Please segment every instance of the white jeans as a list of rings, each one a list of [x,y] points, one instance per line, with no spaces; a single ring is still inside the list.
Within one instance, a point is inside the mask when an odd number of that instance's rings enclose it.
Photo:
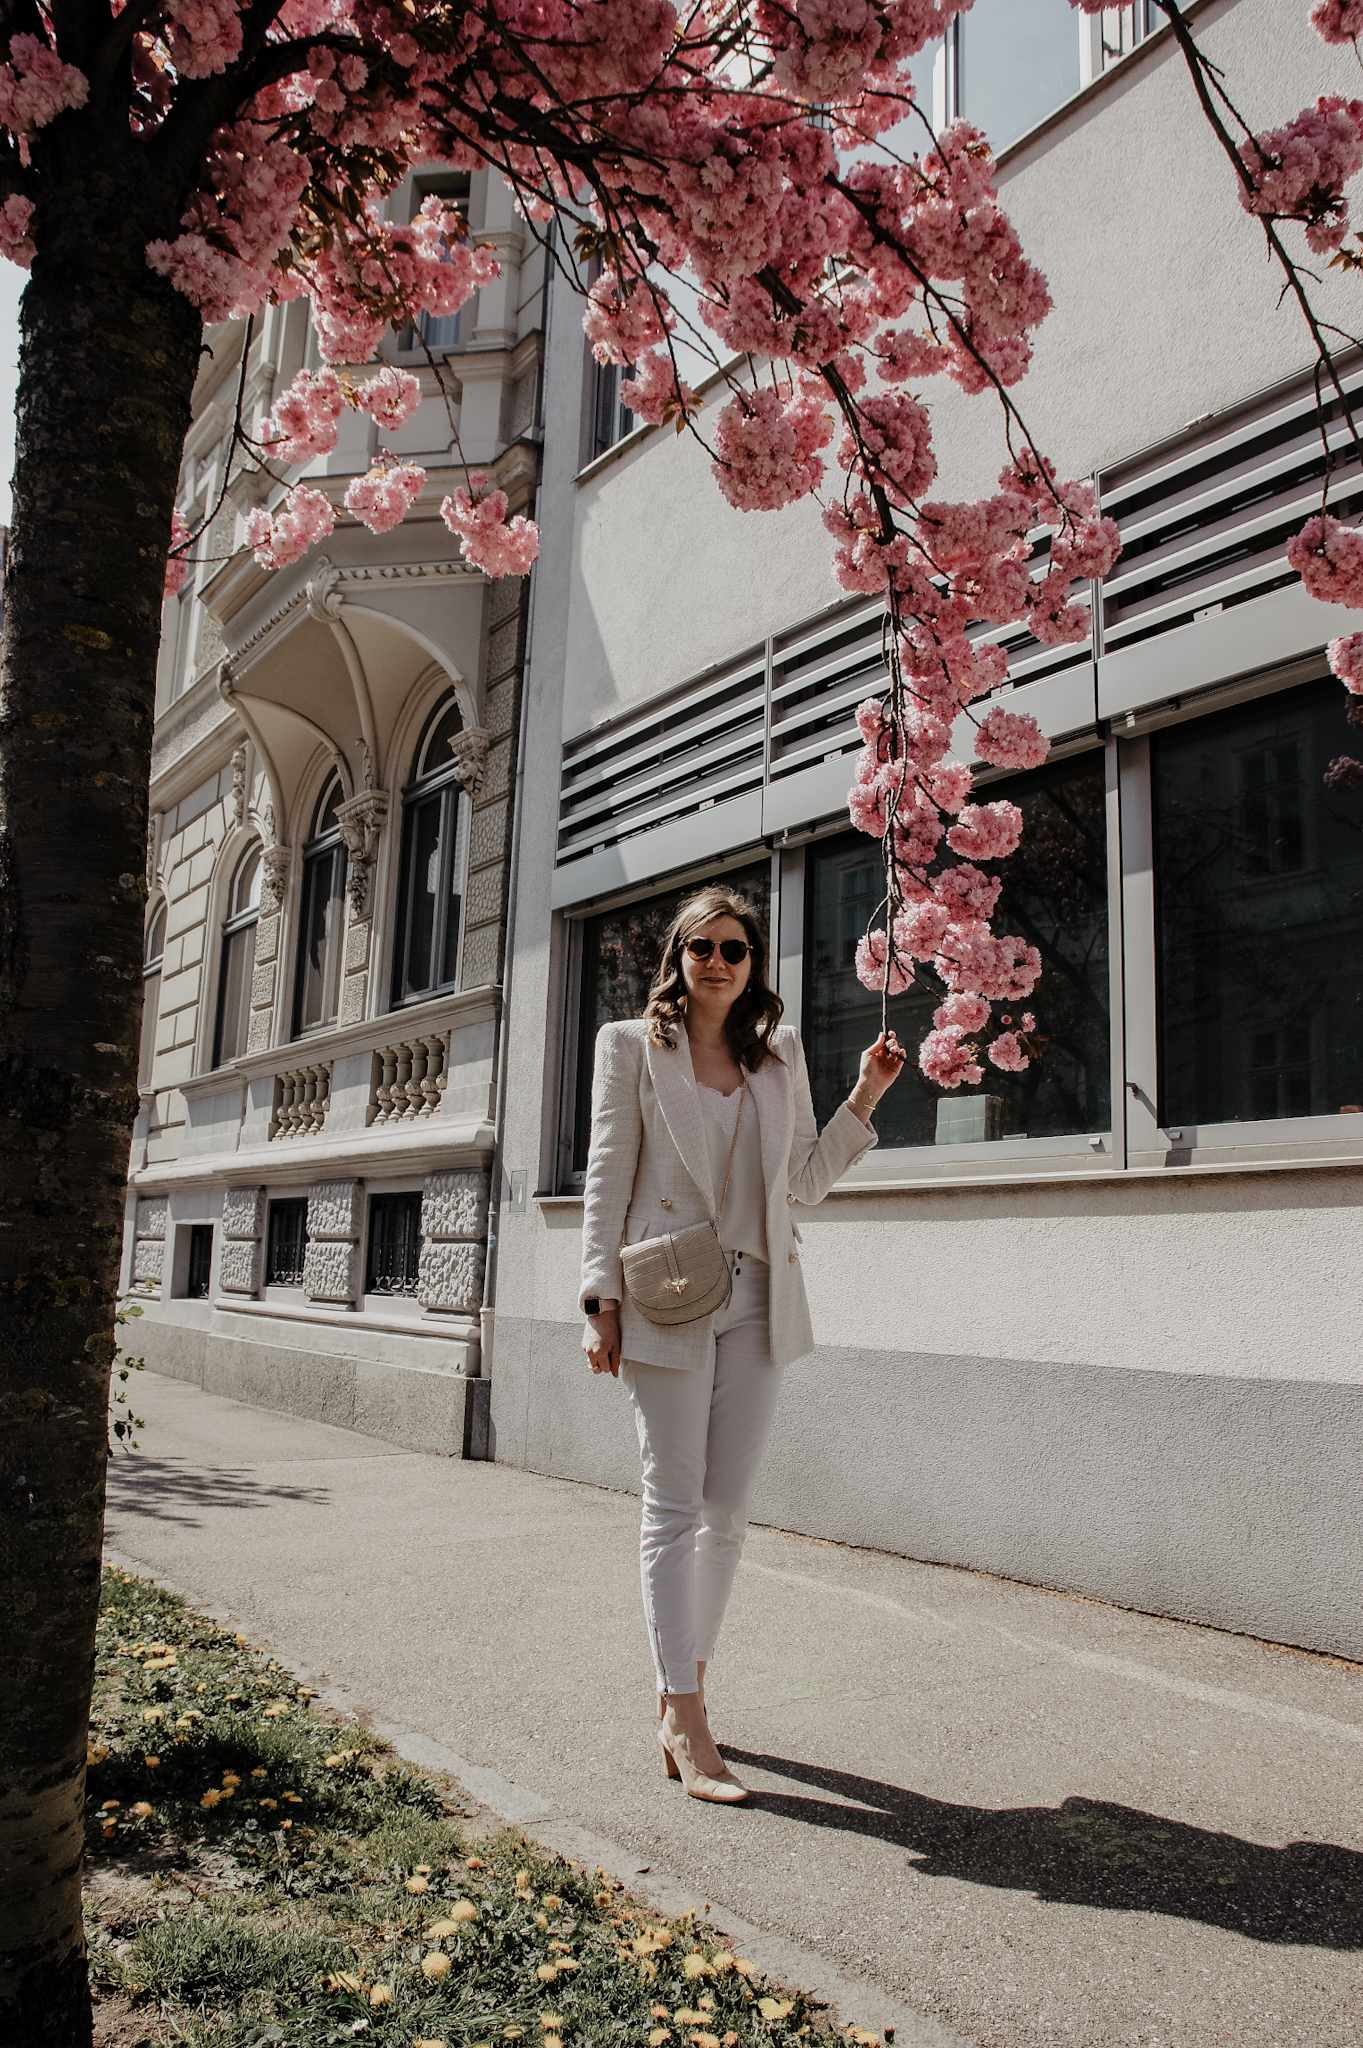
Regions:
[[[771,1364],[768,1328],[769,1267],[745,1254],[730,1254],[734,1290],[728,1307],[715,1315],[709,1363],[682,1369],[623,1361],[622,1375],[634,1406],[643,1466],[641,1569],[644,1606],[660,1692],[686,1693],[698,1690],[697,1663],[712,1657],[745,1538],[750,1497],[784,1374]]]

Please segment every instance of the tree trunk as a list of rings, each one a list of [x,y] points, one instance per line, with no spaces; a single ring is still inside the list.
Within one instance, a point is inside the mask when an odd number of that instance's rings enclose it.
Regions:
[[[82,1808],[107,1459],[107,1404],[129,1144],[137,1097],[149,768],[164,562],[202,332],[196,311],[146,267],[147,238],[176,230],[164,204],[146,204],[129,169],[126,104],[110,143],[82,136],[83,161],[43,167],[60,206],[39,212],[39,254],[24,298],[13,531],[0,662],[0,1376],[0,2038],[8,2048],[77,2048],[92,2037],[81,1915]]]

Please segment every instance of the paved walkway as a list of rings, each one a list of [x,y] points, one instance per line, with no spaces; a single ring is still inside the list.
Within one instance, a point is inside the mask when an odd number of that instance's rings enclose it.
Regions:
[[[833,1994],[844,2019],[896,2028],[897,2048],[972,2042],[979,2048],[1204,2048],[1363,2048],[1363,1673],[1325,1661],[955,1571],[758,1530],[750,1536],[712,1686],[712,1716],[756,1799],[737,1811],[690,1803],[665,1781],[649,1722],[649,1677],[638,1598],[633,1499],[503,1468],[425,1457],[331,1428],[237,1405],[148,1373],[136,1388],[145,1448],[111,1467],[109,1547],[195,1597],[419,1753],[455,1752],[474,1791],[557,1846],[576,1845],[667,1905],[678,1885],[714,1903],[716,1921],[765,1931],[760,1960]]]

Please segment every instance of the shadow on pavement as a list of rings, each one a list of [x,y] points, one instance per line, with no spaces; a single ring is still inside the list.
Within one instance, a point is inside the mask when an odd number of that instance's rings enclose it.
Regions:
[[[154,1458],[141,1453],[109,1464],[108,1495],[110,1506],[120,1512],[193,1527],[202,1526],[197,1510],[230,1508],[257,1509],[286,1501],[318,1506],[328,1506],[331,1496],[328,1487],[264,1483],[246,1468],[202,1468],[175,1461]]]
[[[943,1802],[894,1785],[722,1744],[723,1753],[732,1764],[758,1769],[828,1791],[856,1806],[753,1788],[749,1806],[808,1824],[871,1836],[906,1849],[920,1874],[1031,1892],[1040,1900],[1110,1909],[1162,1913],[1213,1925],[1252,1939],[1349,1951],[1363,1949],[1363,1854],[1329,1843],[1301,1842],[1274,1849],[1112,1803],[1073,1796],[1056,1808],[986,1809]]]

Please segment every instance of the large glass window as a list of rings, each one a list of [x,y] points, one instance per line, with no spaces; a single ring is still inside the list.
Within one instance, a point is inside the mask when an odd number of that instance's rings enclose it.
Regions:
[[[681,903],[701,885],[693,882],[585,921],[583,930],[581,996],[574,1144],[574,1171],[585,1171],[590,1135],[591,1092],[596,1036],[605,1023],[641,1017],[661,955],[663,937]],[[763,861],[708,879],[740,891],[753,906],[763,931],[769,935],[770,863]]]
[[[957,112],[985,132],[996,155],[1076,93],[1081,85],[1079,20],[1070,0],[978,0],[956,21]]]
[[[1363,1102],[1363,792],[1328,788],[1323,777],[1333,758],[1352,753],[1357,740],[1345,717],[1350,701],[1337,682],[1324,681],[1161,732],[1151,740],[1157,917],[1161,1122],[1172,1127],[1338,1113]]]
[[[254,951],[261,890],[261,851],[258,844],[251,847],[239,863],[229,892],[228,915],[224,921],[213,1056],[214,1067],[235,1059],[246,1051],[250,1009]]]
[[[145,1087],[150,1084],[154,1058],[167,919],[167,906],[163,901],[154,912],[147,930],[144,955],[144,994],[139,1059],[139,1085]]]
[[[455,778],[458,764],[449,744],[464,728],[457,702],[449,697],[434,712],[417,751],[412,782],[404,793],[393,990],[394,1005],[424,998],[456,985],[469,807],[469,799]]]
[[[366,1292],[410,1296],[417,1292],[421,1233],[422,1194],[418,1192],[374,1196],[370,1199]]]
[[[875,1117],[882,1145],[912,1147],[996,1137],[1050,1137],[1099,1132],[1111,1127],[1104,755],[1096,750],[988,787],[990,801],[1005,795],[1024,812],[1022,845],[1000,869],[1004,884],[993,922],[995,932],[1020,935],[1040,950],[1044,974],[1024,1008],[1034,1012],[1043,1044],[1040,1058],[1021,1074],[1005,1073],[985,1062],[985,1079],[976,1089],[942,1090],[922,1076],[912,1058]],[[851,833],[812,847],[809,856],[803,1033],[817,1120],[822,1127],[856,1082],[861,1051],[880,1032],[881,998],[862,987],[855,974],[855,950],[885,889],[878,846],[863,834]],[[890,1021],[903,1043],[913,1049],[929,1029],[941,992],[917,985],[889,1004]],[[995,1004],[995,1024],[1015,1007]]]
[[[344,891],[348,857],[337,826],[337,810],[344,797],[339,775],[333,777],[318,802],[311,841],[305,846],[300,911],[300,944],[294,996],[293,1036],[333,1023],[338,1011],[344,924]]]

